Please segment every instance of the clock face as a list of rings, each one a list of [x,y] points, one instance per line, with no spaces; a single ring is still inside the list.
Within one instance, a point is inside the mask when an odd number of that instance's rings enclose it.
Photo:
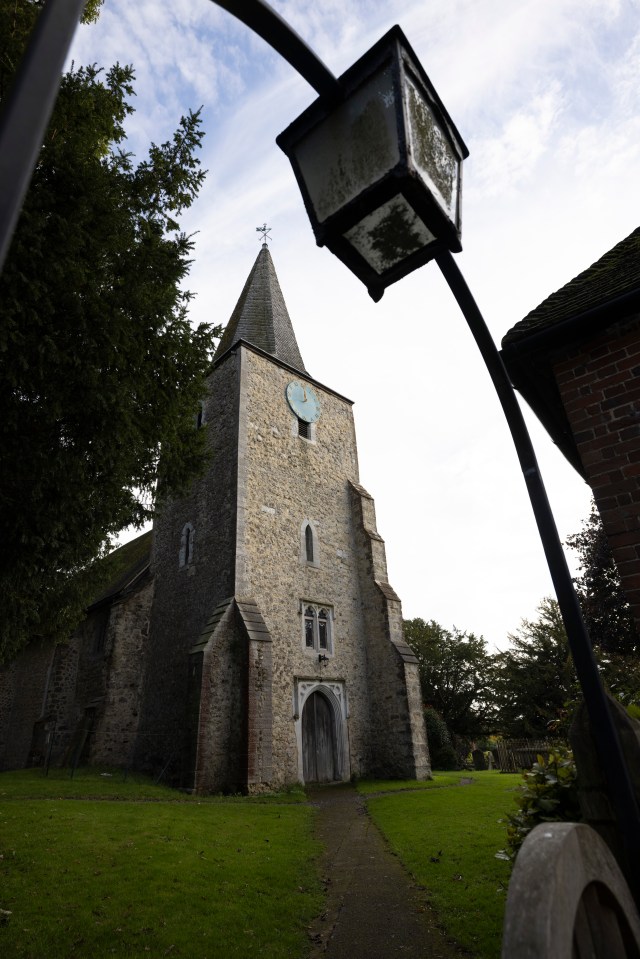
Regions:
[[[316,394],[311,387],[302,384],[296,381],[292,381],[286,388],[286,396],[290,407],[297,417],[307,423],[313,423],[317,421],[320,415],[320,403]]]

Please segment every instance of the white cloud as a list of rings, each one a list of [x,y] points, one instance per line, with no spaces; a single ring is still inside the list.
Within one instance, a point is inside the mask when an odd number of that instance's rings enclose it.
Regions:
[[[539,92],[517,112],[509,117],[499,135],[492,135],[476,142],[473,163],[477,187],[489,196],[497,194],[511,195],[534,174],[537,163],[546,151],[562,117],[562,98],[558,84],[553,85],[543,93]]]
[[[623,57],[612,65],[612,82],[615,88],[620,108],[627,116],[637,115],[640,107],[640,36],[637,32],[631,35],[628,47]],[[637,11],[640,13],[640,4]]]

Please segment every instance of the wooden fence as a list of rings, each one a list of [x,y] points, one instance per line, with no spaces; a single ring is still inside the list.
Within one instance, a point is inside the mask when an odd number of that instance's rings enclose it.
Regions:
[[[518,772],[524,769],[530,769],[536,761],[539,754],[547,754],[555,748],[558,744],[548,740],[520,739],[502,740],[497,743],[498,762],[501,772]]]

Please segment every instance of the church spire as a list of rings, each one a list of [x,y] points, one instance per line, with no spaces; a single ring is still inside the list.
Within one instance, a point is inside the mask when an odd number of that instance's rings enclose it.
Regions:
[[[266,240],[263,244],[216,351],[218,358],[239,340],[243,340],[272,355],[277,359],[301,371],[306,372]]]

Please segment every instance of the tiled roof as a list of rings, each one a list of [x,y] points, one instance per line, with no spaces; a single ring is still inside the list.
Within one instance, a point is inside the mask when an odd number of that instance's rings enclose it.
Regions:
[[[553,370],[554,363],[571,349],[602,333],[613,324],[635,317],[640,310],[640,227],[615,246],[591,266],[549,297],[510,330],[503,339],[501,355],[513,384],[532,408],[552,438],[579,473],[584,476],[584,469],[560,395]]]
[[[265,242],[259,253],[216,351],[215,358],[219,357],[240,340],[250,343],[296,369],[306,372],[270,253]]]
[[[146,568],[149,564],[152,544],[152,531],[147,531],[109,554],[100,561],[103,586],[100,592],[92,601],[92,605],[99,603],[117,594],[128,587]]]
[[[640,226],[588,268],[560,289],[552,294],[507,333],[502,341],[503,348],[512,342],[523,339],[532,333],[540,331],[598,308],[622,296],[640,290]]]

